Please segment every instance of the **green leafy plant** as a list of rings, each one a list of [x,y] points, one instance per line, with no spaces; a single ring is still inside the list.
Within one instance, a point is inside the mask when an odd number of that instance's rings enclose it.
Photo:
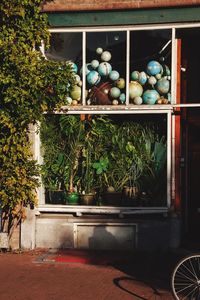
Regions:
[[[93,164],[92,166],[95,170],[96,168],[96,174],[102,174],[102,173],[107,171],[108,169],[109,161],[108,157],[100,157],[99,161],[94,163]]]
[[[18,224],[24,215],[24,207],[29,204],[32,206],[37,204],[37,200],[35,190],[38,185],[39,168],[36,163],[32,158],[31,145],[29,138],[29,125],[41,121],[43,112],[48,111],[52,112],[55,108],[59,109],[64,102],[69,88],[74,84],[74,78],[71,66],[63,62],[59,63],[46,60],[38,49],[42,40],[48,47],[49,41],[49,36],[47,16],[40,13],[41,6],[43,2],[42,0],[16,0],[10,1],[2,0],[0,7],[0,97],[0,166],[0,204],[3,209],[3,230],[8,232],[11,236],[14,223]],[[62,89],[65,84],[66,90]]]

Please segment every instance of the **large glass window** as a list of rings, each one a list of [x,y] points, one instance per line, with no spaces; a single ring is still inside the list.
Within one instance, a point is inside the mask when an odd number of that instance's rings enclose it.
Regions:
[[[73,69],[76,76],[76,82],[70,93],[66,95],[66,104],[70,106],[84,105],[89,106],[97,105],[102,106],[113,105],[111,106],[138,105],[144,105],[169,104],[171,101],[171,61],[172,33],[172,29],[152,30],[115,30],[107,31],[59,32],[52,32],[51,47],[45,52],[48,59],[71,61],[73,64]]]
[[[47,204],[63,204],[109,206],[152,207],[167,207],[167,114],[141,114],[139,115],[93,115],[86,115],[82,116],[78,115],[46,115],[41,127],[42,151],[43,155],[42,178],[45,189],[45,200]]]
[[[153,29],[113,28],[90,28],[82,30],[56,29],[52,31],[50,48],[45,51],[47,59],[71,62],[76,80],[75,84],[66,96],[67,114],[46,115],[41,125],[41,153],[43,158],[42,171],[42,180],[45,193],[45,204],[105,206],[165,208],[170,206],[171,150],[171,123],[170,106],[164,106],[175,100],[171,94],[172,67],[175,53],[171,53],[175,43],[172,37],[172,29]]]

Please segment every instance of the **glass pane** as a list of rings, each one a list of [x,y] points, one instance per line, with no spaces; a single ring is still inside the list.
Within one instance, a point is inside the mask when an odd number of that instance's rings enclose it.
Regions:
[[[170,91],[171,69],[171,30],[147,30],[145,31],[132,31],[130,36],[131,40],[130,59],[130,71],[129,98],[129,102],[136,105],[145,104],[153,105],[156,104],[169,104],[171,97]]]
[[[126,32],[119,32],[97,32],[87,33],[86,42],[87,47],[86,52],[86,103],[89,105],[119,105],[125,103],[125,88],[126,66]]]
[[[166,169],[167,165],[167,123],[166,114],[141,114],[139,115],[115,115],[111,116],[99,115],[86,115],[85,118],[77,115],[46,115],[45,120],[41,125],[41,135],[43,159],[42,174],[42,178],[45,189],[46,203],[57,204],[89,205],[142,207],[145,206],[154,207],[167,205],[167,173]]]
[[[200,38],[200,28],[187,28],[183,29],[176,29],[176,38],[181,40],[181,97],[180,97],[183,103],[200,103],[199,90],[199,82],[198,77],[199,79],[200,61],[199,56],[200,50],[200,46],[197,42]]]
[[[73,69],[76,74],[76,84],[72,89],[69,95],[66,95],[66,105],[77,105],[81,103],[82,95],[82,81],[80,76],[78,75],[82,67],[82,33],[73,33],[67,32],[61,33],[51,33],[50,48],[45,51],[45,55],[49,60],[60,61],[70,61],[73,65]]]

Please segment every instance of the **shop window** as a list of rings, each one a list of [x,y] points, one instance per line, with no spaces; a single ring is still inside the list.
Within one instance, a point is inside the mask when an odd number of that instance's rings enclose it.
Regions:
[[[102,31],[98,30],[94,31],[72,32],[52,32],[51,45],[50,49],[45,52],[46,57],[49,59],[67,61],[71,61],[76,78],[76,82],[69,93],[66,92],[66,105],[76,107],[81,105],[92,106],[96,105],[101,106],[111,105],[116,107],[119,106],[138,106],[162,104],[169,104],[171,101],[171,59],[172,37],[172,30],[168,29],[140,30],[136,31],[130,30],[111,31]]]
[[[108,29],[93,28],[81,30],[59,29],[52,30],[50,48],[44,51],[47,59],[71,62],[76,81],[70,92],[66,92],[66,103],[61,114],[50,115],[46,114],[41,125],[41,155],[43,159],[42,170],[42,179],[44,191],[44,199],[43,204],[49,204],[104,207],[110,207],[165,208],[170,206],[171,146],[171,113],[170,106],[165,107],[172,102],[171,89],[172,41],[172,29],[154,29],[136,30],[132,28]]]
[[[45,200],[46,204],[86,205],[103,206],[149,207],[167,207],[167,148],[167,113],[162,114],[156,114],[122,115],[46,115],[41,126],[42,153],[43,157],[42,174],[42,179],[45,190]]]

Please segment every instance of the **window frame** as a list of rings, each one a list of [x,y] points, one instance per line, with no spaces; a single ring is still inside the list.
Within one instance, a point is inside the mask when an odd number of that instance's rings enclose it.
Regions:
[[[71,27],[51,28],[50,33],[63,32],[82,32],[83,34],[82,46],[83,52],[83,74],[86,61],[86,32],[119,31],[127,31],[126,72],[126,97],[128,98],[129,66],[130,42],[130,31],[172,29],[171,56],[171,91],[172,101],[170,104],[154,105],[128,105],[128,99],[126,99],[126,105],[118,107],[116,106],[95,106],[83,105],[75,107],[71,106],[64,107],[61,111],[54,113],[59,114],[116,114],[167,114],[167,202],[166,207],[123,207],[87,206],[79,205],[73,206],[65,205],[45,204],[44,193],[44,189],[41,185],[37,192],[39,200],[38,212],[75,213],[78,217],[85,213],[98,214],[118,214],[121,216],[131,214],[164,214],[168,212],[171,206],[173,183],[175,178],[173,165],[175,148],[174,137],[175,125],[173,113],[174,108],[182,106],[200,106],[197,104],[176,104],[176,97],[177,73],[177,50],[176,29],[183,28],[200,28],[200,23],[180,23],[176,24],[165,24],[143,25],[117,26],[80,27]],[[42,158],[40,154],[40,142],[39,133],[35,133],[34,154],[35,152],[34,158],[40,163],[42,163]],[[45,56],[45,48],[43,43],[40,49]],[[85,88],[85,77],[83,80],[83,91]]]

